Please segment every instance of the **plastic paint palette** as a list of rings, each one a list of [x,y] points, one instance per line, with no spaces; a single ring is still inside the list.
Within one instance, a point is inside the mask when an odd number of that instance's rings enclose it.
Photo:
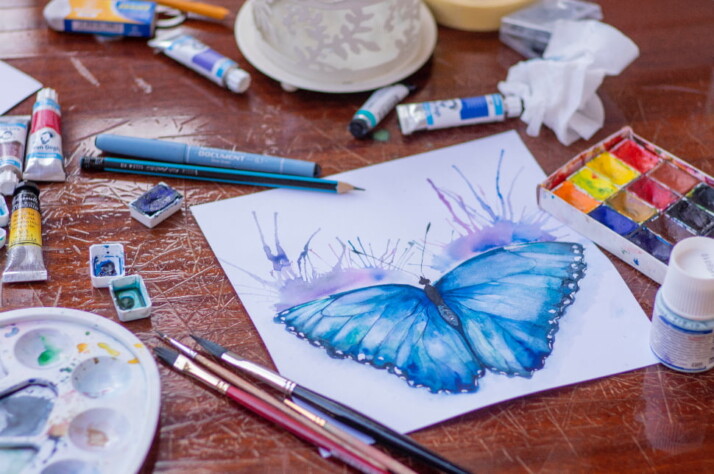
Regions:
[[[91,313],[65,308],[30,308],[0,313],[0,471],[16,473],[70,474],[133,473],[140,469],[153,440],[160,410],[160,382],[156,364],[148,349],[133,334],[110,320]]]
[[[694,236],[714,237],[714,179],[680,159],[638,136],[628,126],[578,155],[554,173],[538,187],[538,200],[540,206],[573,228],[659,283],[663,282],[669,257],[674,244],[686,238]]]

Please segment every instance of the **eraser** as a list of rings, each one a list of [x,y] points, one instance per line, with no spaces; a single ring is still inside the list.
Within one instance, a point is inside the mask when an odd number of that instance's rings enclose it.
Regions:
[[[183,195],[166,184],[161,182],[129,204],[130,211],[130,215],[137,220],[148,227],[152,228],[162,222],[180,209],[184,199]]]
[[[118,316],[121,321],[129,321],[144,318],[149,316],[152,308],[152,304],[145,285],[142,278],[138,275],[123,276],[125,277],[114,278],[110,281],[109,286],[110,291]]]

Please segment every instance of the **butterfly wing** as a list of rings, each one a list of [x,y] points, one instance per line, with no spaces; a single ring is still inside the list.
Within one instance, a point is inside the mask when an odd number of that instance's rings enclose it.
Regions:
[[[483,369],[461,336],[441,318],[436,307],[426,296],[422,289],[406,285],[391,284],[368,287],[345,292],[292,307],[279,313],[275,319],[285,324],[288,330],[318,346],[325,348],[330,356],[337,358],[350,358],[362,363],[387,370],[405,379],[411,386],[424,386],[435,392],[444,391],[455,392],[476,390],[476,379],[483,375]]]
[[[539,242],[493,249],[468,260],[447,273],[434,285],[449,308],[458,316],[465,341],[482,364],[490,370],[510,375],[531,376],[534,371],[542,368],[546,358],[552,351],[554,335],[558,328],[558,320],[572,302],[586,266],[583,259],[583,247],[577,243],[557,242]]]

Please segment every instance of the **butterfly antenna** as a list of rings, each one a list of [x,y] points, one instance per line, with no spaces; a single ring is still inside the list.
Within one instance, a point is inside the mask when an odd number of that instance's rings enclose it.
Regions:
[[[423,269],[423,264],[425,251],[427,243],[427,236],[430,229],[431,223],[428,223],[426,229],[425,228],[424,244],[422,250],[420,265],[420,272],[422,276],[424,274]]]

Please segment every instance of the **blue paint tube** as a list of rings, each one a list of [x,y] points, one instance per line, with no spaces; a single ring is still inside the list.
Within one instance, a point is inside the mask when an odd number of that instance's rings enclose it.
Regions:
[[[428,130],[482,123],[502,121],[507,118],[520,116],[523,110],[522,102],[517,96],[503,96],[499,94],[489,94],[481,96],[419,103],[404,104],[397,106],[397,111],[400,127],[403,134],[407,135],[419,130]]]
[[[401,84],[396,84],[376,90],[360,108],[355,114],[351,120],[348,127],[349,130],[355,138],[363,138],[402,100],[415,88]]]
[[[189,35],[177,32],[170,35],[150,40],[148,45],[159,50],[166,55],[215,83],[237,93],[243,93],[250,85],[250,75],[239,67],[237,63],[210,48],[197,39]]]

